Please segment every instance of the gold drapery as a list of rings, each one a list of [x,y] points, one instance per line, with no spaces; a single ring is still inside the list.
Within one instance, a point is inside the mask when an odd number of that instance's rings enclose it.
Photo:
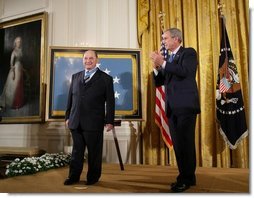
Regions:
[[[224,141],[218,129],[215,106],[216,102],[215,91],[219,61],[220,39],[220,24],[218,6],[218,0],[137,0],[138,4],[138,40],[142,53],[142,60],[141,58],[143,87],[142,94],[143,107],[146,111],[144,117],[145,121],[142,125],[143,163],[157,165],[176,165],[174,153],[172,148],[168,150],[163,141],[159,130],[154,121],[155,94],[155,90],[152,73],[152,66],[149,56],[152,51],[159,50],[161,41],[160,22],[158,16],[160,11],[165,12],[164,24],[165,28],[176,27],[183,31],[183,43],[184,47],[192,47],[197,50],[199,63],[196,77],[198,84],[200,96],[201,109],[201,113],[198,117],[196,127],[196,141],[197,165],[203,167],[226,167],[249,168],[249,136],[243,139],[235,150],[230,150]],[[238,69],[244,102],[247,122],[247,126],[249,126],[249,75],[248,70],[249,44],[249,15],[248,0],[239,1],[237,0],[224,0],[224,15],[226,19],[226,25],[235,61]]]

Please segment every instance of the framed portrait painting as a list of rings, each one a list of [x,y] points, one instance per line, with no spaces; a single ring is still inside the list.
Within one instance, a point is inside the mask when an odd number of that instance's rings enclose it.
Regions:
[[[88,48],[94,50],[98,53],[99,63],[96,65],[103,71],[112,76],[114,85],[115,101],[115,120],[142,120],[141,101],[141,89],[140,66],[140,49],[118,49]],[[48,121],[62,120],[64,119],[68,93],[70,85],[72,74],[84,70],[83,61],[83,55],[87,48],[53,47],[50,47],[50,84],[48,102]]]
[[[33,15],[5,22],[0,23],[0,101],[1,117],[2,119],[0,123],[26,123],[43,122],[45,119],[45,85],[44,81],[45,71],[46,39],[47,23],[47,13],[44,12]]]

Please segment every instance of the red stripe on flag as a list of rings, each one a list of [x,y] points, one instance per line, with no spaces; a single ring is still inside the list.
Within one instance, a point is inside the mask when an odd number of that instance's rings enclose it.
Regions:
[[[162,87],[157,87],[156,90],[155,108],[155,121],[159,128],[160,128],[162,137],[164,141],[167,146],[168,147],[172,146],[172,142],[171,137],[169,132],[169,128],[168,119],[166,115],[165,108],[165,95],[164,86],[160,86]]]

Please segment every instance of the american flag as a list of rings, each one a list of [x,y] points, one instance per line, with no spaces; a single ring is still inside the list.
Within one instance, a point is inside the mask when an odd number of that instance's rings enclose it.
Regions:
[[[156,87],[156,91],[155,110],[155,122],[158,126],[160,128],[162,137],[164,141],[168,148],[170,148],[171,145],[172,147],[172,142],[169,129],[168,119],[166,115],[165,108],[165,103],[166,99],[165,92],[165,87],[163,86],[159,86],[161,87]],[[165,60],[167,60],[168,56],[168,52],[162,40],[161,43],[161,50],[160,48],[161,53],[164,57]]]
[[[231,86],[227,79],[224,77],[221,79],[220,78],[220,82],[219,89],[221,93],[223,93],[227,92],[230,88]]]

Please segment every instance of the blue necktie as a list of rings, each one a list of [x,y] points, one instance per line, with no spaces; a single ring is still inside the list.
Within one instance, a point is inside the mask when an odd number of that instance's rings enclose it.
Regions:
[[[170,63],[173,62],[173,61],[175,54],[171,54],[169,58],[169,61]]]
[[[99,69],[96,67],[90,70],[87,70],[85,71],[84,80],[85,83],[89,81],[91,79],[91,75],[92,75]]]
[[[85,77],[89,76],[90,78],[91,72],[90,71],[86,71],[85,73]]]
[[[84,81],[85,83],[89,80],[91,73],[90,71],[86,71],[84,77]]]

